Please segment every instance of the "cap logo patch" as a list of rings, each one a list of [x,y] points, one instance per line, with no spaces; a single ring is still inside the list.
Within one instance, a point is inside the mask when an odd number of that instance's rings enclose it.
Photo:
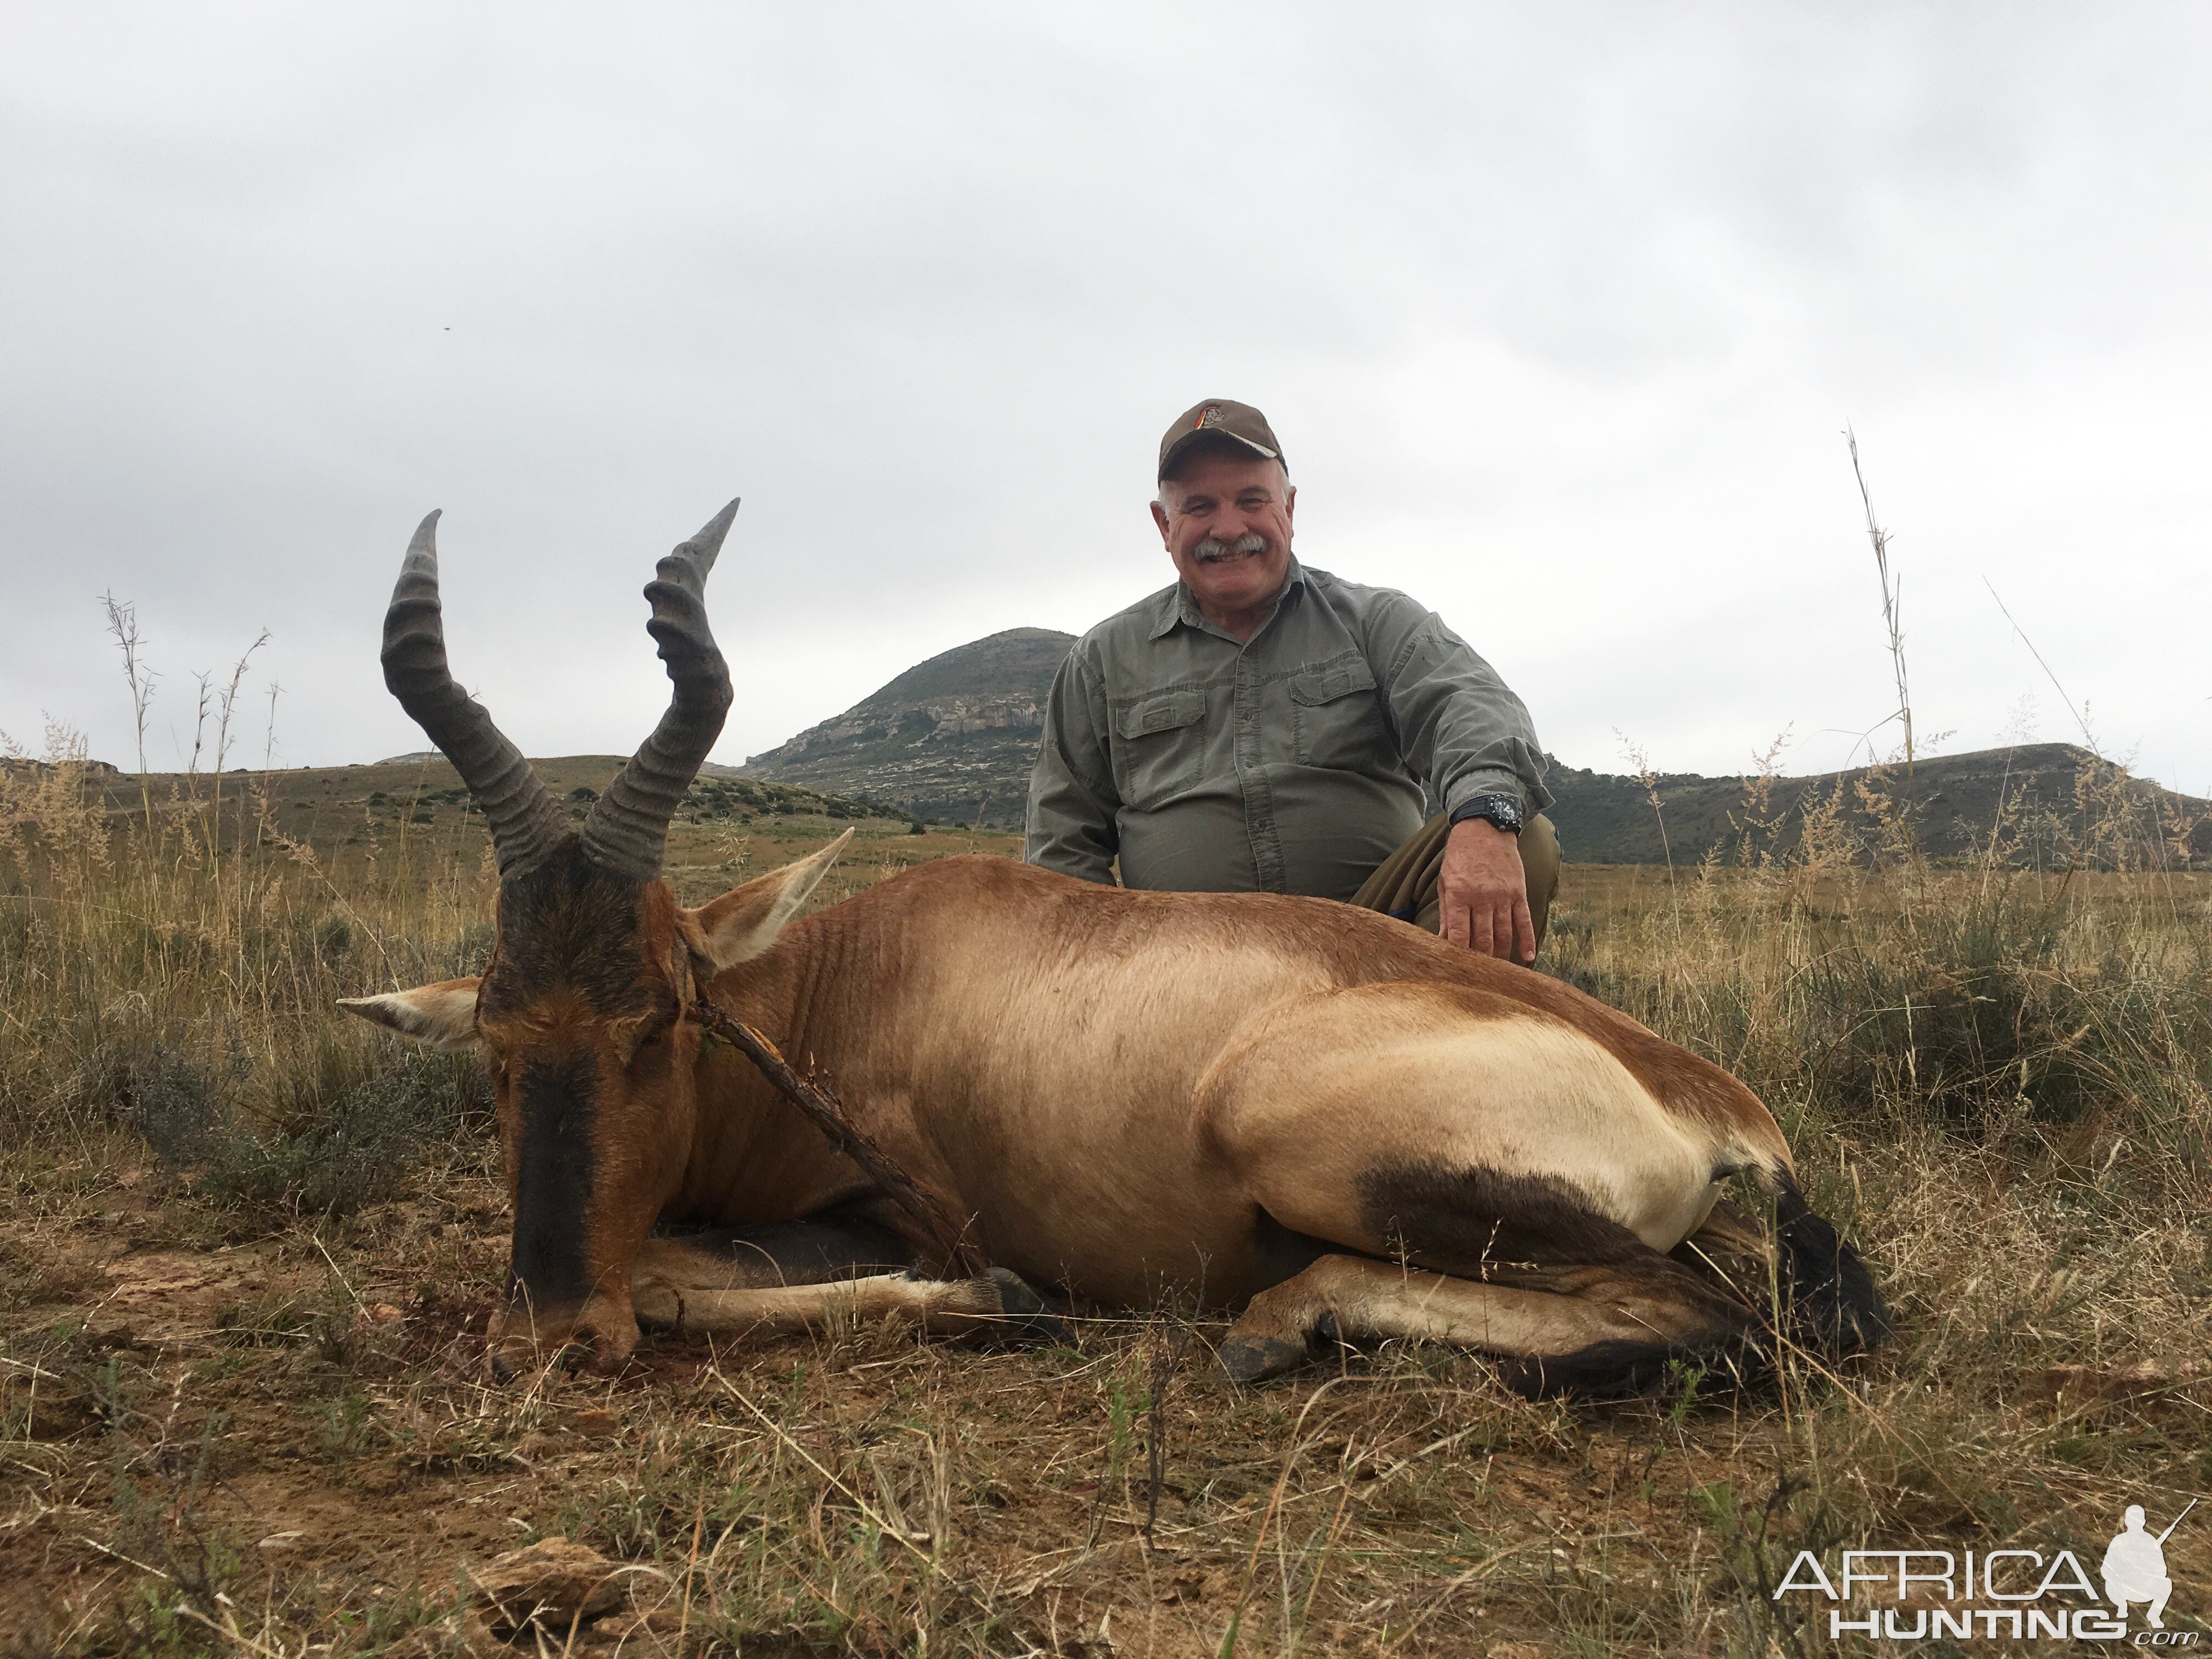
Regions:
[[[1193,431],[1196,431],[1218,427],[1221,422],[1221,409],[1219,404],[1208,404],[1199,412]]]

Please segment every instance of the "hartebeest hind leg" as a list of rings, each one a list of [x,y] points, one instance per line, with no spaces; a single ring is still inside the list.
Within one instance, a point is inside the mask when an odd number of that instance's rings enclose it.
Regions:
[[[1765,1324],[1760,1312],[1668,1255],[1707,1220],[1726,1179],[1742,1171],[1780,1189],[1790,1181],[1786,1146],[1765,1109],[1717,1069],[1695,1073],[1727,1109],[1678,1109],[1603,1045],[1565,1019],[1533,1012],[1492,991],[1440,983],[1362,987],[1279,1004],[1250,1022],[1205,1082],[1201,1103],[1212,1143],[1261,1218],[1332,1253],[1256,1297],[1222,1356],[1231,1376],[1265,1377],[1299,1362],[1324,1315],[1344,1336],[1428,1336],[1522,1361],[1510,1379],[1534,1392],[1607,1393],[1651,1388],[1675,1362],[1742,1370]]]
[[[1355,1340],[1399,1337],[1443,1342],[1508,1358],[1504,1381],[1525,1393],[1633,1390],[1656,1383],[1670,1359],[1707,1364],[1753,1334],[1758,1322],[1751,1310],[1713,1291],[1678,1264],[1656,1256],[1604,1267],[1520,1267],[1489,1283],[1353,1255],[1328,1255],[1252,1300],[1219,1351],[1223,1370],[1236,1382],[1256,1382],[1304,1364],[1316,1337]]]

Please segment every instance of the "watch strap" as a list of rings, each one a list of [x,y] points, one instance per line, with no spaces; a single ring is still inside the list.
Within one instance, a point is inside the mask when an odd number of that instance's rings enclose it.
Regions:
[[[1512,796],[1502,794],[1486,794],[1470,798],[1451,811],[1449,823],[1454,824],[1480,817],[1502,831],[1518,835],[1525,825],[1525,817],[1520,802]]]

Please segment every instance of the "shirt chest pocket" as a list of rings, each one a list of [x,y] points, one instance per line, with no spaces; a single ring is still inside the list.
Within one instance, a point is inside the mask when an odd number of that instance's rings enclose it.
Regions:
[[[1114,767],[1117,788],[1125,805],[1146,811],[1194,787],[1202,775],[1205,756],[1205,693],[1195,689],[1160,693],[1137,702],[1120,712],[1115,720]]]
[[[1382,715],[1372,671],[1363,659],[1355,658],[1304,671],[1290,680],[1295,760],[1301,765],[1333,769],[1370,772],[1397,759]]]

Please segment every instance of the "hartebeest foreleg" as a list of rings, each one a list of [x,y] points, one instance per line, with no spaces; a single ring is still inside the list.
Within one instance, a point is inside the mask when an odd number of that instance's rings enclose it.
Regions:
[[[888,1320],[912,1324],[935,1334],[996,1334],[1020,1340],[1053,1340],[1061,1330],[1042,1299],[1017,1275],[1000,1268],[971,1279],[939,1279],[913,1271],[863,1272],[859,1264],[828,1261],[817,1271],[808,1266],[808,1253],[782,1240],[771,1250],[740,1237],[724,1253],[682,1240],[650,1240],[641,1249],[631,1280],[631,1302],[641,1324],[697,1334],[769,1334],[823,1329],[861,1321]]]

